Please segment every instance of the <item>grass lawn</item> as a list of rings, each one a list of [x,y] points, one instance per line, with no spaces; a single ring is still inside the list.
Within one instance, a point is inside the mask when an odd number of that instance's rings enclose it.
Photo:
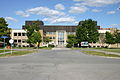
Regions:
[[[98,56],[102,56],[111,57],[120,57],[120,55],[112,54],[106,54],[103,52],[91,51],[81,51],[84,52],[86,54]]]
[[[92,48],[81,48],[75,47],[70,49],[77,50],[88,49],[94,49]]]
[[[15,56],[23,55],[35,52],[33,51],[18,51],[14,52],[11,54],[12,53],[0,54],[0,57],[4,57]]]
[[[4,51],[7,52],[11,50],[9,50],[0,50],[0,53],[3,53]]]
[[[96,49],[105,51],[112,52],[120,53],[120,49],[108,48],[71,48],[77,50],[90,49]]]
[[[54,47],[40,47],[37,49],[52,49]]]
[[[33,49],[35,47],[13,47],[13,49]]]
[[[120,53],[120,49],[100,49],[102,50],[110,52],[113,52]]]
[[[12,49],[52,49],[54,47],[38,47],[40,48],[34,47],[15,47]]]

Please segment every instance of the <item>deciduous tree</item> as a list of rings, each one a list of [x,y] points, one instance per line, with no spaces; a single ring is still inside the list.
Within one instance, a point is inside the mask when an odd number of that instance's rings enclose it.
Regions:
[[[28,38],[27,42],[31,45],[31,43],[36,44],[38,43],[38,47],[39,45],[42,40],[41,33],[40,35],[39,29],[40,31],[40,26],[39,21],[36,21],[34,22],[30,25],[25,25],[24,28],[27,32],[27,36]]]
[[[115,39],[114,34],[109,33],[111,32],[106,32],[105,37],[106,38],[105,41],[107,44],[114,44],[115,43]]]
[[[79,43],[83,41],[88,41],[90,43],[96,43],[99,39],[99,35],[97,26],[97,22],[92,20],[93,19],[87,19],[89,20],[81,21],[80,21],[76,31],[76,34],[78,42]]]

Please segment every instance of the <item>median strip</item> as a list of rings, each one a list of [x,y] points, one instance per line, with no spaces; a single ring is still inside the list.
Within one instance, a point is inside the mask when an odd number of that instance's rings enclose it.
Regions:
[[[103,52],[91,51],[81,51],[84,52],[86,54],[97,56],[101,56],[110,57],[120,57],[120,55],[112,54],[107,54]]]
[[[11,54],[10,52],[5,54],[0,54],[0,57],[4,57],[15,56],[26,55],[26,54],[33,53],[33,51],[31,50],[27,51],[16,51]]]

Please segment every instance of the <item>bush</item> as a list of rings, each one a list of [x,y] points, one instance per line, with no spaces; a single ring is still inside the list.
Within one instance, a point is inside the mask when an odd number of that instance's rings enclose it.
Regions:
[[[55,47],[55,45],[51,44],[49,44],[48,47]]]
[[[66,46],[67,48],[71,48],[72,46],[72,44],[67,44]]]

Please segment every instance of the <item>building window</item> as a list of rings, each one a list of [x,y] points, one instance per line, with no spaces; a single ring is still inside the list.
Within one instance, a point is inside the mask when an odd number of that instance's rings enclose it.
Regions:
[[[14,33],[14,36],[17,36],[17,33]]]
[[[49,37],[49,39],[52,39],[52,37]]]
[[[63,45],[64,43],[64,32],[58,32],[58,43],[59,45]]]
[[[14,40],[15,44],[17,41],[18,40]]]
[[[18,36],[21,36],[21,33],[18,33]]]
[[[22,40],[18,40],[19,44],[21,41]]]
[[[55,37],[52,38],[55,39]]]
[[[67,32],[68,35],[73,34],[75,34],[75,32]]]
[[[51,35],[55,35],[55,32],[47,32],[47,34]]]
[[[26,33],[22,33],[22,36],[26,36]]]
[[[25,40],[23,40],[22,43],[25,43]]]

